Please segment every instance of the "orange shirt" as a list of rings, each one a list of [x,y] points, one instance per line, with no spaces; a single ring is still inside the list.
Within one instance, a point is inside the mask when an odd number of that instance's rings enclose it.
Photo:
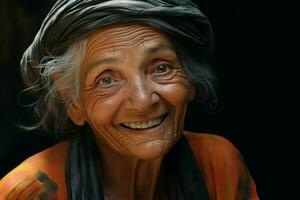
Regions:
[[[245,164],[242,156],[240,153],[229,141],[222,137],[215,135],[202,134],[198,135],[193,133],[186,132],[186,135],[193,152],[206,183],[207,188],[211,199],[216,200],[259,200],[256,190],[256,186]]]
[[[247,168],[239,151],[228,141],[222,137],[209,134],[197,134],[185,131],[185,135],[192,150],[206,184],[206,186],[211,200],[258,200],[255,184]],[[67,199],[67,195],[65,183],[65,161],[67,156],[68,142],[64,142],[56,145],[29,158],[8,174],[0,181],[0,199],[5,199],[18,200],[34,198],[44,195],[45,199]]]

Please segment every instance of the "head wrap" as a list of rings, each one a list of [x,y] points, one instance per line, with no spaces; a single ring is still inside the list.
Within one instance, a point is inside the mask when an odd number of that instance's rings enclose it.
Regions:
[[[36,68],[45,57],[49,58],[62,55],[73,42],[87,36],[92,32],[102,27],[119,23],[134,22],[139,22],[148,24],[158,28],[167,33],[177,41],[183,41],[190,48],[197,52],[199,57],[211,51],[213,46],[213,36],[209,22],[206,16],[199,10],[195,4],[188,0],[111,0],[107,1],[103,0],[58,0],[47,15],[42,24],[32,43],[25,52],[21,60],[21,70],[23,78],[26,84],[30,86],[40,78],[40,72]]]

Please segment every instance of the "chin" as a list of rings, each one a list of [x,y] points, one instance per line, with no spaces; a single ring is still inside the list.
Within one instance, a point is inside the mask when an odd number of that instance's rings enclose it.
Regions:
[[[132,151],[132,153],[137,159],[146,160],[153,160],[161,158],[165,156],[174,145],[177,142],[172,141],[160,140],[153,140],[155,141],[150,141],[146,143],[144,143],[140,145]]]

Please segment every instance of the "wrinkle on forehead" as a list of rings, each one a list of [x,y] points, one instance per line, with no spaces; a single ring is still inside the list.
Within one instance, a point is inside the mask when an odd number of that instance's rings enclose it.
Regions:
[[[123,48],[133,47],[141,45],[145,45],[148,42],[158,40],[169,40],[169,38],[163,33],[155,28],[146,25],[140,24],[118,24],[120,25],[111,26],[107,28],[98,31],[92,34],[88,40],[87,45],[87,50],[91,55],[96,51],[102,50],[106,50],[110,51]]]

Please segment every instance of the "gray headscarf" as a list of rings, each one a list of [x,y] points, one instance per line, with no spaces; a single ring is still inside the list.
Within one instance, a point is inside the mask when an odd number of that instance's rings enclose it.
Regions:
[[[175,41],[179,41],[188,47],[192,55],[198,59],[202,59],[212,50],[213,44],[213,36],[209,22],[206,16],[202,14],[194,3],[188,0],[99,0],[58,0],[47,15],[42,24],[32,43],[25,52],[21,60],[21,70],[23,78],[26,84],[30,86],[40,79],[40,72],[36,68],[45,57],[55,57],[63,54],[71,43],[81,38],[85,37],[92,32],[102,27],[118,23],[133,22],[139,22],[148,24],[157,27],[170,35]]]

